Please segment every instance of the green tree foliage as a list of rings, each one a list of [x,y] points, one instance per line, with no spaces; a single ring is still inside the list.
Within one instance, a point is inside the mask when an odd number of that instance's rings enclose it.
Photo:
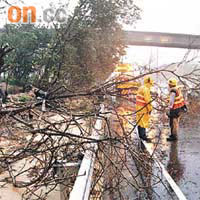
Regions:
[[[7,65],[5,65],[4,60],[7,55],[8,54],[14,49],[11,48],[7,45],[1,45],[0,48],[0,73],[2,73],[8,71],[9,66]]]
[[[90,86],[96,82],[105,80],[113,70],[115,65],[119,62],[120,58],[125,54],[123,40],[122,23],[129,24],[135,23],[135,21],[139,19],[140,9],[136,6],[132,0],[80,0],[73,13],[64,24],[55,24],[51,29],[43,27],[39,28],[29,24],[19,25],[6,25],[6,32],[0,39],[7,43],[15,49],[6,61],[12,66],[12,78],[21,84],[27,83],[28,80],[33,82],[40,87],[48,89],[59,85],[64,85],[72,89],[81,86]]]
[[[128,24],[133,23],[139,18],[140,9],[135,5],[133,1],[125,0],[80,0],[74,11],[73,15],[69,17],[67,23],[61,25],[58,30],[56,44],[51,48],[55,50],[55,45],[56,47],[57,56],[52,52],[51,60],[53,57],[55,62],[49,62],[54,65],[46,65],[46,70],[45,77],[51,76],[55,77],[52,80],[57,82],[58,80],[70,87],[86,86],[91,85],[93,80],[98,80],[100,81],[105,80],[112,71],[115,65],[125,53],[124,49],[125,47],[122,40],[123,35],[121,22]]]
[[[12,67],[10,72],[11,76],[9,77],[11,81],[19,85],[23,85],[29,81],[34,74],[38,72],[38,65],[42,68],[42,62],[46,47],[47,48],[52,36],[52,32],[44,27],[40,27],[40,28],[30,24],[23,24],[19,25],[5,25],[5,32],[1,35],[0,39],[0,43],[7,44],[15,49],[6,57],[5,62]]]

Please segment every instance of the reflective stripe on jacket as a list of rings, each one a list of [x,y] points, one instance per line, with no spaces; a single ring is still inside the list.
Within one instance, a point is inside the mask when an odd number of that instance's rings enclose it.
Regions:
[[[170,92],[175,92],[176,94],[173,107],[172,109],[175,109],[183,107],[185,104],[185,102],[182,94],[181,91],[176,88],[172,88]]]
[[[150,87],[148,87],[145,83],[145,85],[140,87],[138,90],[136,97],[136,119],[137,125],[144,128],[148,128],[149,127],[150,115],[151,110],[152,112],[152,108],[151,101],[152,101],[150,91]]]
[[[145,101],[144,96],[143,96],[139,94],[137,94],[136,97],[136,105],[138,105],[144,107],[146,106],[146,102]]]
[[[138,90],[136,97],[136,111],[142,112],[143,113],[147,113],[151,111],[152,111],[152,107],[151,102],[152,101],[150,93],[150,88],[149,88],[145,86],[141,86]]]

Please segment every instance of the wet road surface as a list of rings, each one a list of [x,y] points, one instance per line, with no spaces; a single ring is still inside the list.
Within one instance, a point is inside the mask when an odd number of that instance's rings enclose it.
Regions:
[[[190,119],[192,123],[188,123],[182,122],[179,131],[178,140],[174,142],[165,141],[169,134],[169,127],[167,122],[164,124],[159,124],[155,126],[148,133],[151,138],[153,138],[152,143],[148,143],[148,145],[152,150],[156,149],[156,155],[159,159],[178,186],[188,200],[196,200],[200,199],[200,125],[199,121],[200,117],[196,115],[195,119]],[[158,174],[160,173],[160,169],[154,165],[152,167],[153,176],[150,177],[153,187],[151,188],[154,192],[151,193],[150,196],[146,195],[141,196],[137,199],[157,199],[155,200],[178,199],[176,195],[170,187],[168,183],[165,179],[161,173],[160,176],[164,184],[156,184]],[[136,199],[136,196],[138,196],[137,192],[132,189],[129,185],[125,190],[129,197],[128,199]],[[128,115],[132,111],[128,112],[124,105],[120,105],[118,110],[120,114]],[[139,144],[139,140],[134,132],[133,137],[134,141],[133,146]],[[137,170],[135,165],[130,157],[129,161],[129,166],[132,166],[132,170]],[[133,125],[124,120],[123,125],[128,129]],[[158,120],[163,116],[158,116],[153,120]],[[131,119],[129,115],[128,119],[132,124]],[[114,126],[117,126],[116,121]],[[128,177],[128,173],[124,172],[125,173]]]
[[[178,141],[172,142],[167,142],[166,139],[169,133],[169,128],[163,127],[161,133],[161,140],[159,146],[157,147],[160,160],[164,165],[168,172],[180,188],[183,193],[188,200],[195,200],[200,199],[200,127],[197,119],[196,122],[191,126],[184,125],[184,122],[180,128],[178,137]],[[176,195],[174,193],[173,198],[176,199]],[[166,199],[172,199],[171,196]],[[155,145],[149,144],[153,147]],[[164,197],[164,193],[162,191],[163,195]]]

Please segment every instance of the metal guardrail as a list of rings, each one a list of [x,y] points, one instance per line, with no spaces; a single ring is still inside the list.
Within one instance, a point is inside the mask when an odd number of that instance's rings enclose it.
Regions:
[[[90,191],[92,183],[92,177],[94,168],[95,158],[96,157],[95,153],[98,147],[96,143],[90,145],[90,150],[87,150],[82,161],[74,186],[70,194],[69,200],[89,200],[90,195]],[[180,200],[187,200],[185,196],[173,179],[169,174],[162,163],[158,160],[155,154],[153,154],[153,150],[150,149],[148,145],[144,140],[143,143],[148,152],[153,156],[159,168],[161,169],[162,173],[169,184],[178,198]],[[91,138],[98,139],[99,139],[99,131],[101,130],[102,126],[102,121],[101,119],[97,119]],[[103,105],[100,106],[102,106],[101,111],[105,110],[104,109]]]
[[[95,152],[96,152],[98,147],[96,143],[90,145],[90,151],[89,149],[86,151],[79,170],[78,175],[75,182],[74,186],[70,194],[69,200],[88,200],[90,195],[90,191],[92,182],[92,177],[94,169],[95,158],[96,156]],[[91,138],[98,139],[99,139],[99,131],[101,130],[102,126],[102,119],[97,119]],[[101,106],[101,111],[105,110],[104,109],[104,107],[102,104]]]

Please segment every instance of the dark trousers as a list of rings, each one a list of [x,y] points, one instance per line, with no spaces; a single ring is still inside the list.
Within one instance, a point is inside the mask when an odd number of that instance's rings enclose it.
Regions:
[[[143,139],[144,138],[146,138],[146,129],[140,126],[138,126],[138,129],[139,137]]]
[[[183,112],[184,112],[182,108],[179,108],[174,110],[172,109],[170,110],[169,121],[169,123],[171,131],[171,137],[176,138],[177,138],[177,136],[179,128],[179,124],[180,118]]]
[[[170,122],[171,136],[175,138],[177,138],[178,131],[179,127],[179,123],[180,117],[170,117]]]

